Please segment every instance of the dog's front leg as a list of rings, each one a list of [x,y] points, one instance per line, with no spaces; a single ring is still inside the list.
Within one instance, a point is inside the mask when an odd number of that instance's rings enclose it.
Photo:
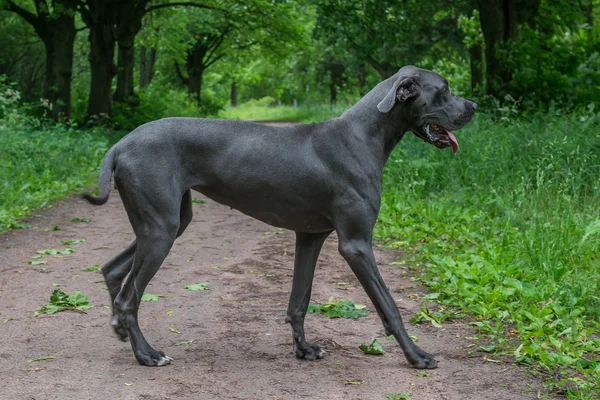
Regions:
[[[291,324],[293,332],[293,340],[294,350],[297,357],[312,360],[323,357],[325,353],[317,344],[310,344],[306,341],[304,331],[304,320],[310,300],[315,267],[319,253],[325,240],[332,231],[328,232],[315,234],[296,233],[296,248],[294,266],[293,282],[287,314],[286,321]]]
[[[423,369],[435,368],[437,364],[432,355],[427,353],[414,344],[405,329],[398,309],[378,270],[372,249],[371,238],[371,233],[361,235],[357,229],[349,229],[341,232],[338,230],[340,252],[347,262],[369,296],[381,319],[387,334],[393,334],[402,348],[407,359],[414,368]]]

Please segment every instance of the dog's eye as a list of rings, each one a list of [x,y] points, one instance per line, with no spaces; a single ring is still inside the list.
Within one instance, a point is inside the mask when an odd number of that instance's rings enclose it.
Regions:
[[[446,86],[441,90],[445,93],[449,93],[450,91],[448,86]]]

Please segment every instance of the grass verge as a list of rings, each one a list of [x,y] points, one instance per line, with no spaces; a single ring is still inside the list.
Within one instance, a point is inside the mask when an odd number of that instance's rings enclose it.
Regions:
[[[17,221],[29,215],[35,210],[43,208],[53,201],[64,197],[94,182],[100,162],[112,141],[104,129],[82,130],[61,126],[48,126],[9,122],[0,120],[0,201],[0,231],[23,226]]]

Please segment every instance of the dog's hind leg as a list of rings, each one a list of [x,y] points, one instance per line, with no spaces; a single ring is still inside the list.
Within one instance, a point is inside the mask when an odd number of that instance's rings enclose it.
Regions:
[[[114,301],[122,287],[123,280],[130,271],[133,263],[133,258],[136,246],[135,239],[126,249],[102,266],[102,271],[106,282],[111,299],[111,304],[114,304]],[[183,195],[180,208],[180,222],[179,229],[177,233],[177,238],[183,233],[191,221],[193,216],[192,207],[192,199],[190,190],[187,190]],[[127,340],[127,332],[120,321],[113,305],[113,315],[111,321],[111,325],[119,338],[124,341]]]
[[[315,268],[318,256],[325,240],[332,231],[315,234],[296,233],[296,247],[292,288],[287,314],[286,321],[291,324],[293,332],[293,338],[294,350],[297,357],[312,360],[323,357],[325,353],[317,344],[310,344],[306,341],[304,331],[304,321],[310,299]]]
[[[191,195],[187,192],[181,196],[172,196],[177,189],[172,182],[162,182],[163,191],[140,191],[137,184],[138,191],[129,191],[126,185],[118,185],[124,205],[136,235],[136,245],[131,270],[114,302],[114,306],[120,321],[127,332],[136,358],[140,364],[150,366],[162,366],[170,363],[171,359],[162,352],[154,349],[149,345],[140,329],[138,321],[138,311],[142,295],[147,285],[159,269],[170,250],[177,236],[182,233],[191,217]],[[182,225],[182,208],[185,210],[183,214],[184,220]]]

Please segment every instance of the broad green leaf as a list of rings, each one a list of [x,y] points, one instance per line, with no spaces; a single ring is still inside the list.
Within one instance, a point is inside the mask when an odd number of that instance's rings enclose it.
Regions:
[[[85,272],[91,272],[99,270],[101,270],[101,267],[97,264],[96,264],[89,267],[83,268],[82,271]]]
[[[371,355],[380,355],[384,354],[384,349],[380,342],[375,338],[372,338],[370,343],[368,345],[362,344],[358,347],[366,354]]]
[[[48,255],[66,255],[74,253],[74,250],[70,248],[66,248],[64,249],[45,249],[36,251],[37,254]]]
[[[184,290],[185,289],[192,291],[201,291],[208,290],[208,283],[204,282],[205,283],[198,283],[190,285],[184,286]]]
[[[62,243],[63,245],[68,246],[73,244],[77,244],[86,242],[86,239],[72,239],[70,240],[63,240]]]
[[[158,300],[160,296],[155,294],[148,293],[144,293],[141,299],[141,301],[147,302],[150,301],[156,301]]]

